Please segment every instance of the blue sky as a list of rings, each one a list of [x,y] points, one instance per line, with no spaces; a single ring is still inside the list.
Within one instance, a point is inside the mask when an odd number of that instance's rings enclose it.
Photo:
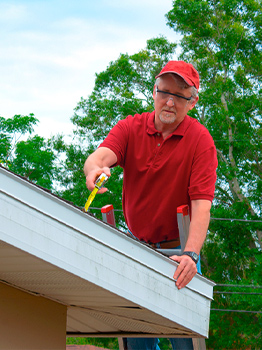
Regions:
[[[175,34],[166,24],[165,14],[172,8],[172,0],[70,0],[41,0],[0,1],[0,115],[6,118],[18,114],[34,113],[40,122],[35,132],[46,137],[62,132],[66,135],[71,132],[72,126],[70,119],[73,114],[73,110],[81,96],[86,97],[90,94],[94,85],[95,74],[105,70],[110,61],[116,60],[121,53],[133,54],[146,47],[146,40],[163,34],[171,41],[177,41]]]

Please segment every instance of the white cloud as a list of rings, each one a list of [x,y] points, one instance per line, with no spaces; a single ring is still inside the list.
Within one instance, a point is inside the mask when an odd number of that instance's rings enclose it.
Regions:
[[[52,134],[64,130],[71,130],[70,118],[73,114],[73,110],[80,98],[91,93],[94,84],[95,74],[106,69],[110,61],[116,60],[122,52],[131,54],[137,52],[145,47],[147,39],[166,33],[175,40],[174,34],[166,27],[164,15],[172,6],[172,1],[166,0],[161,2],[145,0],[122,1],[114,0],[109,2],[104,0],[97,2],[97,6],[93,3],[82,1],[74,2],[75,6],[68,2],[56,0],[48,1],[31,1],[20,0],[16,6],[14,1],[9,4],[0,2],[0,19],[5,17],[5,23],[0,22],[0,30],[4,32],[0,39],[0,115],[10,117],[16,114],[23,114],[34,113],[40,120],[40,132],[45,136],[50,134],[50,120],[54,121],[52,125]],[[65,8],[70,4],[71,8]]]
[[[27,17],[26,12],[26,8],[24,5],[20,4],[16,5],[8,2],[0,2],[0,20],[1,22],[10,23],[10,21],[21,21],[25,19]]]

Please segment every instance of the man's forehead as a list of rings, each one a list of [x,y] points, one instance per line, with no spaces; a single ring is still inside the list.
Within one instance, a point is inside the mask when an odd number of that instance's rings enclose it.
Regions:
[[[157,78],[159,84],[164,85],[168,85],[168,86],[177,88],[178,87],[182,89],[191,89],[192,87],[193,86],[188,85],[182,77],[177,74],[171,73],[167,73],[169,74],[164,74],[161,76]]]

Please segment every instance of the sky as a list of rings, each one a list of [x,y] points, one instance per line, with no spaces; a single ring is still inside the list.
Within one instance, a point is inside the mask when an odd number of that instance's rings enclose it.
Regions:
[[[165,14],[172,9],[172,0],[52,0],[34,0],[0,1],[0,117],[9,118],[17,114],[27,115],[32,112],[39,121],[38,127],[34,129],[39,135],[47,137],[60,133],[68,136],[74,127],[70,120],[76,106],[82,96],[86,98],[91,93],[94,86],[95,74],[105,70],[111,61],[115,60],[123,53],[133,54],[146,47],[146,40],[162,35],[172,42],[177,41],[177,36],[166,24]]]

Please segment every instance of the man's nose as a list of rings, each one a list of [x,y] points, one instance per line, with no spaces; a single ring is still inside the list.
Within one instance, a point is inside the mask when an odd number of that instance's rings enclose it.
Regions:
[[[167,105],[172,107],[173,105],[174,107],[175,102],[174,104],[174,101],[172,97],[169,97],[166,103],[167,103]],[[172,105],[171,103],[170,101],[172,101]]]

